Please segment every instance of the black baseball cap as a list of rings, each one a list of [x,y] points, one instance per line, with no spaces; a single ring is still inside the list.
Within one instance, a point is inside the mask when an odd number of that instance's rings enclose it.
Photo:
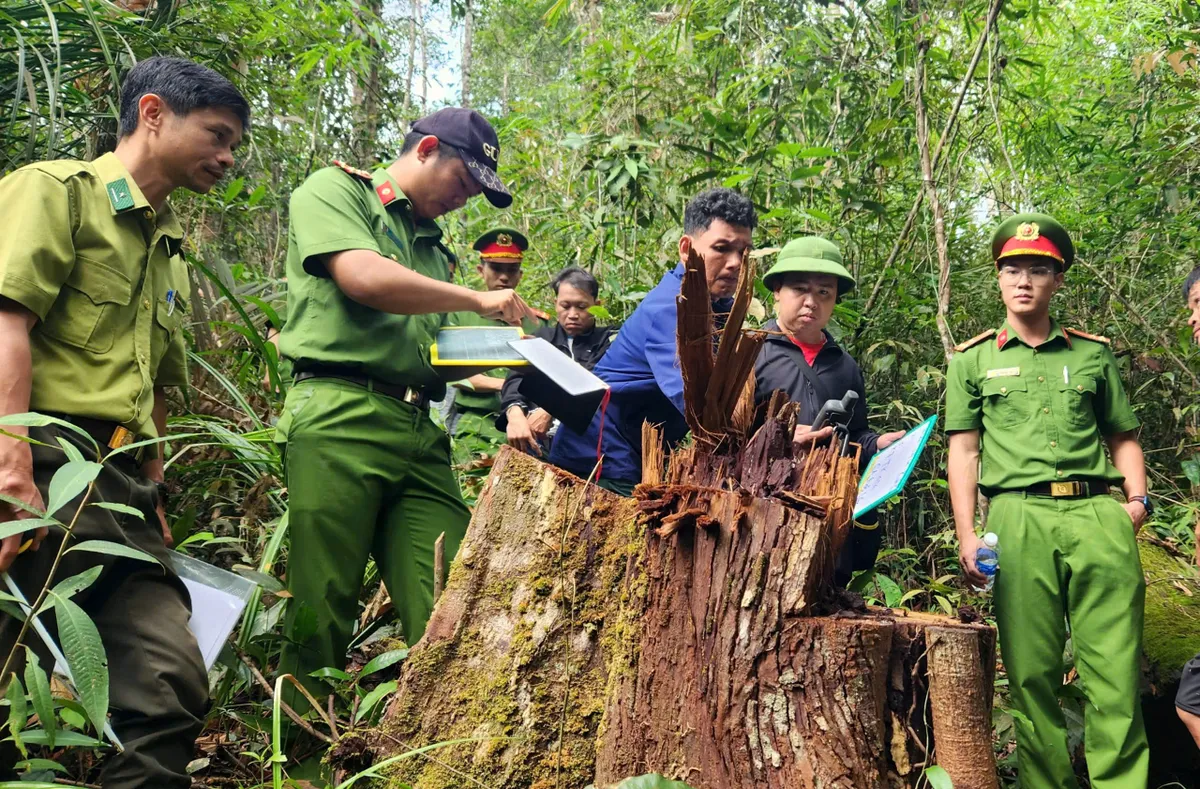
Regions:
[[[413,132],[437,137],[440,142],[451,146],[460,152],[469,172],[480,185],[489,202],[497,208],[506,208],[512,204],[512,196],[497,174],[499,147],[497,134],[488,121],[479,113],[471,109],[451,107],[442,109],[413,123],[411,128]]]

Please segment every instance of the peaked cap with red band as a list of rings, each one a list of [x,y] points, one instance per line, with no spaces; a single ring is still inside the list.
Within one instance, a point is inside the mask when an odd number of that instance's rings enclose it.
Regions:
[[[1060,263],[1064,272],[1072,265],[1075,255],[1074,246],[1066,229],[1049,215],[1037,213],[1024,213],[1011,216],[999,225],[992,236],[991,245],[993,257],[998,266],[1002,259],[1018,257],[1040,257],[1052,259]]]
[[[523,259],[523,253],[528,247],[528,239],[517,230],[502,227],[492,229],[485,233],[476,240],[472,247],[479,253],[482,260],[506,263],[520,263]]]

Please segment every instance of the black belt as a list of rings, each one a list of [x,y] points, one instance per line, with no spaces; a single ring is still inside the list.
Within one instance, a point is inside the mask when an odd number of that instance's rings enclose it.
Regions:
[[[297,382],[317,378],[330,378],[349,382],[370,390],[380,393],[422,409],[428,408],[432,399],[424,389],[391,384],[359,374],[351,368],[332,366],[313,366],[296,373],[293,379]]]
[[[1033,496],[1056,498],[1081,498],[1107,495],[1110,490],[1110,485],[1106,480],[1092,478],[1090,479],[1059,481],[1035,484],[1023,489],[997,491],[995,495],[1003,493],[1023,493]]]
[[[70,423],[80,428],[94,439],[99,446],[101,459],[108,449],[116,449],[142,440],[122,425],[113,421],[56,413],[48,413],[47,415]],[[155,452],[155,445],[147,445],[119,454],[117,458],[124,457],[129,458],[134,464],[139,466]]]

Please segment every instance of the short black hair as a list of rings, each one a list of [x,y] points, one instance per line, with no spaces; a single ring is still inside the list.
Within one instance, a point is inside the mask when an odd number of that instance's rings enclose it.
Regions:
[[[1185,281],[1183,289],[1183,296],[1186,303],[1190,298],[1191,292],[1193,288],[1200,280],[1200,266],[1197,266],[1190,272]]]
[[[569,266],[560,271],[551,282],[551,287],[557,297],[561,285],[567,284],[580,290],[589,293],[593,299],[598,299],[599,285],[595,277],[587,271],[577,266]]]
[[[697,195],[687,204],[684,214],[684,233],[693,236],[708,229],[714,219],[720,219],[731,225],[745,227],[753,231],[757,224],[757,216],[754,206],[748,198],[733,189],[719,187],[708,190]]]
[[[186,115],[194,110],[215,107],[227,108],[233,111],[241,121],[244,134],[250,130],[250,111],[248,101],[232,82],[212,69],[185,59],[169,57],[152,57],[138,63],[128,72],[122,85],[120,102],[119,135],[122,139],[133,133],[138,127],[140,98],[148,94],[155,94],[162,98],[171,111],[179,115]]]
[[[399,156],[403,156],[415,149],[420,140],[429,135],[418,132],[411,131],[406,133],[400,151]],[[456,148],[439,140],[438,153],[438,158],[445,158],[449,160],[456,159],[462,159],[462,153]]]

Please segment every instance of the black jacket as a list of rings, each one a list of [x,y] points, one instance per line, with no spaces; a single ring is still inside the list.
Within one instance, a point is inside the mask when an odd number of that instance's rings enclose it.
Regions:
[[[608,349],[612,340],[617,334],[618,328],[595,326],[591,332],[571,338],[557,322],[539,329],[533,335],[547,341],[588,370],[592,370]],[[528,375],[536,373],[530,367],[513,369],[507,377],[501,391],[501,408],[496,420],[496,428],[503,432],[507,427],[507,411],[513,405],[520,405],[527,413],[537,408],[537,404],[530,402],[519,391],[523,379]]]
[[[790,400],[801,404],[799,418],[800,424],[811,424],[826,399],[840,399],[849,391],[853,390],[859,394],[857,405],[848,426],[850,440],[862,447],[860,467],[864,468],[876,450],[878,434],[868,428],[864,377],[856,361],[825,332],[826,343],[814,360],[812,368],[825,391],[820,393],[816,392],[803,374],[801,366],[808,366],[801,350],[784,334],[769,334],[755,365],[756,383],[756,405],[763,405],[775,390],[783,390]],[[776,320],[770,320],[764,328],[774,332],[780,331]]]

